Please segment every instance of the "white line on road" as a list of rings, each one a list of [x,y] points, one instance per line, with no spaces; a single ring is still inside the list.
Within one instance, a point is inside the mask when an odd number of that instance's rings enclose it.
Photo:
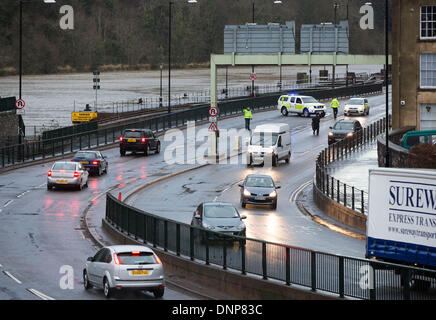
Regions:
[[[15,200],[10,200],[5,203],[4,207],[6,207],[14,201]]]
[[[18,195],[17,194],[17,198],[21,198],[23,196],[27,193],[31,191],[29,190],[26,191]]]
[[[290,202],[295,202],[298,197],[298,196],[303,189],[313,181],[311,180],[301,185],[292,193],[290,198]]]
[[[42,293],[37,290],[30,288],[26,290],[28,290],[28,291],[37,296],[43,300],[55,300],[55,299]]]
[[[22,284],[22,282],[15,277],[9,272],[7,271],[3,271],[3,273],[15,281],[19,284]]]

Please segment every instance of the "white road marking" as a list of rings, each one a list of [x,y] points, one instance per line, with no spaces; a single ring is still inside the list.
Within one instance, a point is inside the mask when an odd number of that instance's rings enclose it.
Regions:
[[[42,293],[37,290],[30,288],[26,290],[28,290],[28,291],[37,296],[43,300],[55,300],[55,299]]]
[[[4,206],[5,207],[6,207],[14,201],[15,200],[9,200],[9,202],[8,200]]]
[[[3,273],[15,281],[19,284],[22,284],[22,282],[15,277],[9,272],[7,271],[3,271]]]
[[[290,202],[295,202],[298,197],[299,194],[301,193],[303,189],[311,183],[312,183],[312,180],[310,180],[305,183],[301,185],[292,193],[290,198]]]
[[[23,196],[27,193],[31,191],[29,190],[26,191],[18,195],[17,194],[17,198],[21,198]]]

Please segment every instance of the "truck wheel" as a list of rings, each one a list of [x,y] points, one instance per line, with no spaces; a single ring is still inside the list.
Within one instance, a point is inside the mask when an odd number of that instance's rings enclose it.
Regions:
[[[272,160],[272,166],[275,167],[277,166],[278,162],[278,156],[274,156]]]
[[[281,113],[283,116],[287,116],[288,115],[288,111],[286,107],[282,107],[281,112]]]
[[[290,163],[291,153],[289,153],[287,159],[286,157],[285,161],[288,165]]]
[[[303,112],[303,116],[306,118],[308,118],[310,116],[309,112],[307,108],[305,108]]]

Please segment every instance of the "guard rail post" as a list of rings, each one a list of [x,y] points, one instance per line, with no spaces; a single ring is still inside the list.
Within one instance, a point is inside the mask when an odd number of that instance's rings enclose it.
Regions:
[[[181,236],[180,229],[180,225],[178,222],[176,225],[176,255],[179,256],[180,256],[180,234]]]
[[[311,289],[312,291],[316,291],[316,253],[313,251],[311,251]]]
[[[209,246],[209,241],[207,236],[206,239],[206,245],[205,249],[206,261],[205,260],[206,265],[209,265],[210,264],[209,259],[210,259],[209,256],[210,255],[209,250],[210,249]]]
[[[353,212],[355,208],[355,188],[356,187],[352,186],[352,208]]]
[[[340,298],[344,298],[344,279],[345,275],[344,268],[344,257],[340,256],[339,259],[339,275],[338,273],[339,279],[339,294]]]
[[[166,219],[164,222],[164,251],[167,252],[168,250],[168,222]]]
[[[189,238],[190,242],[190,260],[193,261],[194,261],[194,230],[192,226],[190,226],[190,240]]]
[[[288,247],[286,247],[286,255],[285,253],[286,259],[286,285],[290,285],[290,248]]]
[[[227,270],[227,247],[225,243],[223,245],[223,270]]]
[[[364,192],[365,191],[361,190],[361,213],[364,214]]]
[[[267,277],[267,253],[266,242],[263,241],[262,244],[262,269],[263,279],[265,280],[269,279]]]

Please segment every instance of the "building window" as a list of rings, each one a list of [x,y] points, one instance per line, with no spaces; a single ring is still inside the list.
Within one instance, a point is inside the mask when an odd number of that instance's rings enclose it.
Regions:
[[[420,87],[423,88],[436,88],[436,54],[421,54],[420,59]]]
[[[423,6],[421,7],[420,18],[420,38],[423,39],[436,39],[436,6]]]

